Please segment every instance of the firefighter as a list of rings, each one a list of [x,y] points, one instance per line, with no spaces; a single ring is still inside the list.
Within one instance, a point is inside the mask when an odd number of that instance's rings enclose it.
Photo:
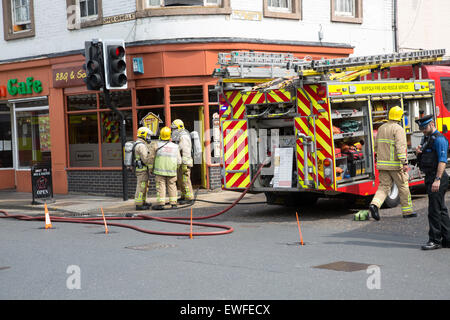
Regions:
[[[394,106],[389,111],[388,118],[388,122],[379,127],[375,142],[375,148],[377,167],[379,174],[379,184],[378,189],[369,206],[372,218],[376,220],[380,220],[379,210],[391,190],[393,181],[398,188],[399,192],[402,214],[403,218],[417,217],[417,214],[413,212],[408,180],[408,174],[407,145],[406,134],[400,123],[403,117],[403,110],[398,106]]]
[[[149,165],[149,171],[155,175],[157,198],[157,205],[153,206],[152,209],[157,210],[163,210],[166,202],[166,188],[169,198],[169,202],[172,208],[177,208],[177,188],[176,184],[177,178],[177,170],[181,163],[181,157],[178,145],[170,141],[171,137],[171,129],[168,127],[161,128],[159,140],[152,142],[150,146]]]
[[[420,119],[416,120],[420,130],[425,134],[422,143],[416,149],[419,167],[425,174],[425,185],[429,200],[428,214],[429,226],[429,241],[421,247],[424,250],[431,250],[443,247],[450,248],[450,221],[447,208],[445,202],[445,195],[449,182],[449,178],[446,170],[448,143],[447,139],[436,128],[432,116],[428,115]]]
[[[178,170],[177,177],[177,184],[181,191],[180,204],[191,204],[193,201],[193,190],[190,175],[191,177],[191,169],[193,166],[192,149],[192,145],[191,136],[188,130],[185,129],[183,121],[179,119],[173,121],[171,126],[172,130],[172,141],[178,144],[179,146],[182,158],[182,163]]]
[[[146,199],[148,190],[149,172],[148,173],[149,155],[149,144],[151,140],[152,131],[146,127],[140,127],[137,132],[137,139],[134,145],[135,171],[137,182],[136,190],[135,195],[135,202],[136,210],[147,210],[150,208],[150,204],[146,203]]]

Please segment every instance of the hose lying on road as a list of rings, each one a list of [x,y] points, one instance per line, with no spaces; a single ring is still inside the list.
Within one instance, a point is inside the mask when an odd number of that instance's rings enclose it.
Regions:
[[[190,232],[172,232],[151,230],[123,223],[115,222],[110,221],[139,220],[153,220],[161,222],[189,225],[191,217],[160,217],[143,214],[140,214],[132,217],[105,217],[105,219],[109,221],[108,226],[122,227],[132,229],[143,233],[159,235],[180,236],[190,236]],[[219,216],[220,215],[225,213],[234,207],[243,198],[260,174],[265,162],[263,162],[259,167],[249,185],[231,205],[224,209],[216,213],[205,216],[196,217],[192,217],[192,220],[204,220]],[[221,231],[209,232],[195,232],[191,234],[194,236],[207,236],[228,234],[234,231],[232,227],[224,225],[196,222],[192,222],[192,226],[197,226],[222,229]],[[103,225],[103,217],[87,218],[74,218],[53,216],[51,221],[58,222],[92,224]],[[0,210],[3,215],[0,218],[13,218],[24,221],[44,221],[46,216],[33,216],[18,214],[10,214],[4,210]]]

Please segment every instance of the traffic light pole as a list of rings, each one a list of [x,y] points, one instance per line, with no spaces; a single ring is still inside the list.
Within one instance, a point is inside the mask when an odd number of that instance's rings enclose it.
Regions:
[[[119,110],[117,108],[113,103],[111,97],[109,89],[104,88],[103,92],[104,94],[104,98],[106,105],[110,107],[110,109],[120,117],[120,132],[121,150],[122,174],[123,196],[123,200],[126,201],[128,200],[128,182],[127,169],[124,162],[124,149],[126,141],[126,120],[124,114]]]

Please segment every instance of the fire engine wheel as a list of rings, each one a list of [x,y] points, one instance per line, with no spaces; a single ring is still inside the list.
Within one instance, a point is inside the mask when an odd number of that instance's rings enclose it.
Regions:
[[[397,206],[399,204],[400,200],[398,187],[394,183],[391,188],[390,194],[387,196],[383,205],[384,207],[389,208],[393,208]]]

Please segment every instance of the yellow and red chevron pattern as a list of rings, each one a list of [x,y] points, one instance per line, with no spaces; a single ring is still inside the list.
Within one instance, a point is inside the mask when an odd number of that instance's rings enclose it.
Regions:
[[[297,104],[299,117],[295,119],[296,134],[300,132],[308,136],[312,137],[316,152],[308,152],[308,167],[313,168],[312,172],[305,172],[304,163],[304,149],[300,139],[297,139],[297,160],[299,184],[302,188],[308,188],[304,181],[306,174],[311,181],[316,181],[316,175],[318,183],[315,187],[320,190],[329,190],[334,189],[334,178],[331,185],[326,185],[322,162],[327,158],[334,159],[334,150],[332,138],[331,121],[330,109],[326,99],[323,95],[325,88],[318,85],[309,85],[297,90]]]
[[[225,92],[225,98],[223,95],[219,95],[219,100],[221,107],[220,118],[225,120],[238,119],[243,119],[246,115],[245,110],[245,106],[255,104],[271,103],[290,102],[291,100],[291,94],[289,91],[281,89],[282,90],[274,90],[264,93],[256,91],[252,91],[244,93],[242,93],[239,91],[229,91]]]
[[[249,150],[248,145],[248,125],[246,120],[224,120],[222,123],[223,145],[223,165],[225,169],[225,174],[224,187],[228,189],[243,189],[249,186],[250,182]]]

